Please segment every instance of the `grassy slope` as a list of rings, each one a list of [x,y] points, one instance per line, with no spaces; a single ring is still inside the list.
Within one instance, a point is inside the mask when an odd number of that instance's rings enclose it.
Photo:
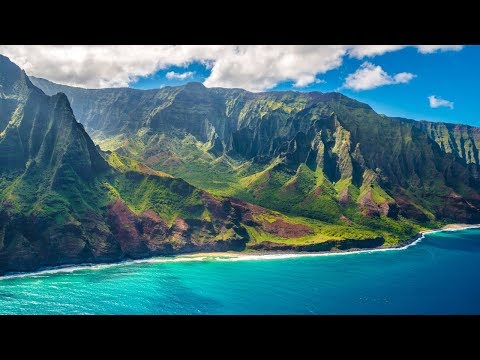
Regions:
[[[194,218],[201,219],[204,211],[200,197],[200,191],[183,182],[176,179],[165,173],[153,170],[142,164],[134,160],[113,153],[107,156],[108,163],[120,172],[113,177],[106,177],[103,181],[103,186],[108,189],[111,200],[119,198],[125,202],[134,213],[138,214],[150,209],[154,210],[162,219],[171,224],[176,217],[180,216],[184,218]],[[145,176],[136,176],[135,173],[140,173]]]
[[[264,231],[260,228],[246,227],[251,239],[251,243],[258,243],[262,241],[270,241],[278,243],[294,245],[319,243],[330,240],[355,239],[369,239],[381,236],[385,238],[387,244],[392,245],[399,241],[407,239],[426,228],[402,218],[396,221],[385,217],[374,219],[365,224],[364,216],[356,218],[357,214],[351,214],[353,219],[364,224],[346,223],[338,219],[332,223],[332,217],[341,215],[336,202],[332,201],[334,209],[328,209],[324,204],[328,202],[329,197],[326,195],[315,204],[319,207],[318,213],[330,215],[322,219],[294,215],[285,208],[283,212],[257,216],[255,220],[272,222],[281,217],[286,223],[307,225],[313,229],[314,234],[298,238],[284,238]],[[176,193],[170,191],[157,176],[147,177],[139,184],[124,176],[116,178],[114,183],[104,182],[105,186],[110,190],[112,199],[120,197],[135,213],[140,213],[148,209],[154,209],[164,220],[171,221],[177,216],[205,219],[209,218],[208,211],[201,209],[198,190],[193,191],[192,195],[185,197],[181,197]],[[139,166],[137,162],[125,157],[113,153],[107,157],[109,164],[125,173],[129,171],[138,171]],[[286,181],[287,185],[296,179],[300,179],[300,183],[306,187],[302,190],[308,194],[308,180],[316,179],[318,186],[329,182],[323,177],[317,178],[307,167],[303,167],[294,178]],[[276,201],[268,204],[267,208],[279,207],[281,202],[288,204],[289,198],[283,198],[280,193]],[[249,177],[243,177],[238,183],[247,183],[242,191],[249,196],[248,187]],[[225,195],[225,184],[223,183],[220,191],[214,193],[218,196]],[[195,208],[196,204],[199,210],[197,213],[185,212],[185,208]],[[304,206],[305,213],[312,213],[313,207]],[[253,202],[265,205],[266,201],[258,201],[252,196]],[[235,189],[230,189],[229,195],[238,195]],[[143,169],[143,174],[152,171]],[[232,172],[232,177],[239,174]],[[335,190],[331,187],[331,194]],[[299,196],[293,193],[292,197]]]
[[[367,239],[381,235],[391,245],[411,237],[423,229],[438,227],[442,223],[434,222],[419,224],[400,216],[396,221],[385,216],[367,218],[362,215],[354,203],[370,189],[373,200],[379,204],[392,199],[376,182],[365,182],[360,189],[351,184],[351,178],[341,180],[333,184],[324,176],[320,167],[315,173],[303,163],[293,176],[277,168],[280,160],[276,159],[263,168],[258,165],[238,162],[226,156],[215,158],[202,143],[190,136],[181,141],[177,139],[163,139],[158,143],[169,152],[165,158],[155,159],[149,165],[180,177],[195,186],[208,191],[217,196],[234,196],[281,213],[289,223],[309,225],[314,231],[315,235],[292,239],[281,238],[251,227],[247,229],[254,242],[267,241],[289,244],[307,244],[336,239]],[[97,141],[102,148],[112,150],[122,146],[122,152],[141,157],[142,151],[147,146],[139,141],[134,142],[116,139],[107,141]],[[347,187],[352,199],[352,205],[344,207],[338,205],[339,194]],[[318,187],[322,188],[320,194],[314,193]],[[178,159],[178,162],[171,163],[171,159]],[[341,219],[342,215],[346,217],[347,221]]]

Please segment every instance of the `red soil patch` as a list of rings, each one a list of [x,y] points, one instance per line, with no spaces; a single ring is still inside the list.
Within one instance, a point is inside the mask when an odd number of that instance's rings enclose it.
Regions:
[[[153,211],[154,210],[148,209],[140,215],[140,217],[156,222],[160,222],[164,221]]]
[[[252,222],[256,216],[264,214],[268,212],[268,210],[264,208],[244,201],[236,198],[229,198],[231,205],[240,212],[242,221]]]
[[[348,188],[344,188],[346,189],[343,189],[339,196],[339,204],[343,206],[348,206],[350,202],[350,196]]]
[[[167,238],[168,227],[164,221],[152,210],[147,210],[138,216],[134,213],[121,201],[117,199],[110,207],[108,213],[109,223],[113,234],[117,239],[123,252],[129,255],[142,254],[148,251],[152,251],[160,249]]]
[[[267,232],[284,238],[298,238],[314,234],[313,230],[309,227],[305,225],[301,224],[294,224],[286,222],[280,218],[270,223],[271,222],[266,221],[261,224],[262,229]]]
[[[113,233],[118,240],[122,251],[128,253],[139,247],[140,243],[140,235],[135,225],[136,215],[121,201],[118,198],[110,208],[108,214],[109,222],[111,225]]]
[[[375,203],[373,199],[371,194],[371,190],[368,190],[367,194],[366,194],[360,199],[359,204],[362,209],[362,213],[367,216],[386,215],[388,214],[389,208],[388,202],[384,202],[383,204],[379,205]]]
[[[189,226],[185,220],[183,218],[177,217],[175,220],[174,225],[175,229],[182,231],[184,231],[188,230]]]
[[[415,219],[419,221],[427,221],[428,217],[420,210],[411,203],[408,199],[408,198],[402,196],[398,196],[394,199],[399,209],[401,215],[405,216],[406,217]]]

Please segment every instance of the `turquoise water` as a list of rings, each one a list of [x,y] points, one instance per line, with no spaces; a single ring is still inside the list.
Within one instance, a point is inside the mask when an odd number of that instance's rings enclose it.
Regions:
[[[197,261],[157,260],[150,262],[124,264],[78,269],[64,269],[60,271],[0,279],[0,313],[7,314],[480,314],[480,229],[428,234],[421,242],[402,250],[378,251],[337,255],[254,260],[230,261],[209,259]]]

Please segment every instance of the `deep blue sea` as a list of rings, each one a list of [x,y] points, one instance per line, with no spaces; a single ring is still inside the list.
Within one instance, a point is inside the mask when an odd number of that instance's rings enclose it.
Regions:
[[[332,255],[283,258],[269,258],[255,257],[242,260],[224,260],[211,258],[193,260],[179,259],[154,259],[149,261],[56,270],[41,273],[0,278],[0,314],[7,314],[480,314],[480,229],[429,233],[419,242],[405,249]]]

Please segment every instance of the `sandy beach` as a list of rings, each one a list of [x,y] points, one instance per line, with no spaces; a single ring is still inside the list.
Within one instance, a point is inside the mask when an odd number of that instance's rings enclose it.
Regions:
[[[453,229],[457,230],[459,229],[472,228],[479,227],[480,225],[465,224],[461,224],[448,224],[443,227],[440,229],[438,230],[446,230]]]
[[[316,252],[305,252],[283,251],[251,251],[237,252],[233,251],[229,252],[215,252],[201,253],[183,254],[175,256],[176,258],[185,259],[195,259],[197,260],[211,258],[219,259],[250,258],[266,258],[287,257],[317,255],[339,254],[356,252],[365,252],[401,249],[405,248],[419,242],[425,234],[443,231],[455,231],[473,228],[479,228],[480,224],[474,224],[454,223],[452,224],[448,224],[440,228],[436,229],[423,230],[410,239],[401,242],[393,246],[383,246],[376,248],[339,250]]]
[[[237,252],[231,251],[233,252],[216,252],[200,253],[196,253],[176,256],[176,257],[187,258],[202,258],[206,257],[227,258],[232,258],[242,256],[242,254],[246,254],[242,252]],[[248,254],[251,255],[251,253]]]

